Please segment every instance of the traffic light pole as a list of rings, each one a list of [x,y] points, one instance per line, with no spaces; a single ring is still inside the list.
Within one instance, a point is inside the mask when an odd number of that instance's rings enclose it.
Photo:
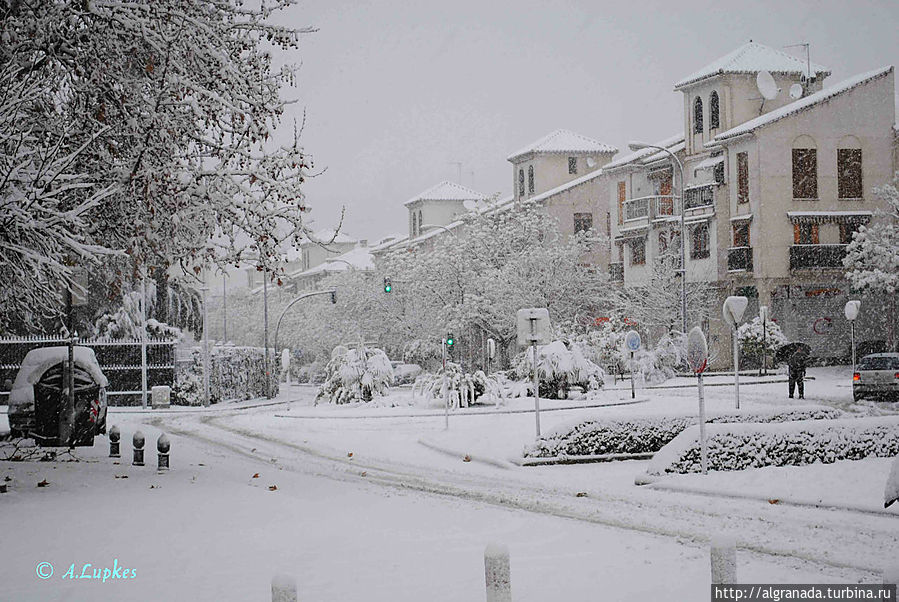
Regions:
[[[444,338],[442,342],[442,353],[443,375],[443,380],[442,384],[445,410],[445,430],[448,430],[449,426],[449,406],[447,382],[446,369],[447,350],[446,339]]]

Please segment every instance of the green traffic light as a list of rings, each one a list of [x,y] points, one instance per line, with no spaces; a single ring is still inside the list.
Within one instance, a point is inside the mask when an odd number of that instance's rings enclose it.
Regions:
[[[384,289],[385,291],[385,292],[389,293],[392,291],[392,287],[389,285],[385,285]]]
[[[454,338],[451,336],[453,335],[448,335],[446,339],[446,342],[447,346],[453,346],[454,344]]]

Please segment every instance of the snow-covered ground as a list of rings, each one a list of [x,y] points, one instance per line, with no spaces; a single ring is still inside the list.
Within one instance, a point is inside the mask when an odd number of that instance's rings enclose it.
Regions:
[[[531,400],[513,400],[508,406],[453,413],[446,431],[442,412],[401,403],[409,390],[393,390],[398,407],[312,406],[313,388],[294,386],[291,406],[242,404],[205,411],[140,412],[111,409],[109,421],[123,429],[122,459],[107,459],[106,438],[98,438],[94,448],[75,451],[81,462],[1,462],[2,477],[9,476],[10,492],[1,496],[0,531],[10,550],[0,568],[3,600],[145,600],[149,599],[266,600],[271,576],[283,572],[296,576],[302,600],[483,600],[483,549],[491,540],[507,544],[511,549],[513,592],[516,600],[583,599],[586,592],[601,591],[614,600],[699,600],[708,597],[709,569],[707,542],[712,535],[728,532],[736,537],[741,582],[873,582],[895,553],[899,513],[881,508],[889,459],[727,473],[669,476],[650,486],[635,487],[634,477],[645,471],[646,461],[522,468],[507,461],[535,438]],[[583,408],[631,400],[625,383],[590,400],[542,401],[541,425],[544,431],[585,417],[695,411],[696,388],[663,388],[637,391],[638,404]],[[804,404],[822,402],[848,408],[845,369],[812,369]],[[114,562],[137,570],[135,579],[102,582],[60,579],[71,564],[111,568]],[[741,390],[744,407],[787,403],[786,382],[746,385]],[[162,475],[155,472],[155,440],[162,429],[172,440],[172,471]],[[130,466],[131,436],[138,427],[147,435],[147,467]],[[709,411],[732,408],[732,387],[707,386]],[[34,572],[39,562],[51,562],[55,575],[43,581]],[[865,415],[893,411],[889,404],[857,406]],[[715,495],[685,493],[672,488],[702,490]]]

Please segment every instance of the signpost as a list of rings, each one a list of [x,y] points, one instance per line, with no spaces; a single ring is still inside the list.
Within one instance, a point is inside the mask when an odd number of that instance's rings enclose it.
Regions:
[[[748,299],[744,296],[729,296],[724,303],[722,309],[724,320],[732,327],[734,369],[735,389],[735,405],[736,409],[740,409],[739,387],[739,345],[737,333],[737,327],[742,318],[748,303]]]
[[[851,345],[852,365],[853,373],[855,372],[856,366],[856,351],[854,331],[854,323],[858,315],[860,307],[860,301],[856,300],[849,300],[844,307],[844,314],[846,318],[850,323],[851,333]]]
[[[636,351],[640,349],[641,345],[641,338],[638,332],[631,330],[626,333],[624,340],[625,346],[630,353],[630,375],[632,399],[635,399],[634,370],[634,356]]]
[[[495,358],[495,354],[496,350],[495,343],[494,339],[488,337],[487,342],[487,354],[486,369],[485,374],[489,375],[489,371],[490,361]]]
[[[687,358],[689,366],[697,376],[699,407],[700,446],[701,469],[703,474],[707,474],[707,450],[705,416],[702,377],[702,373],[706,370],[708,359],[708,345],[704,334],[698,327],[694,327],[689,333],[687,341]]]
[[[287,400],[287,409],[290,410],[291,379],[290,368],[290,350],[286,348],[282,350],[281,367],[286,374]]]
[[[541,432],[540,427],[539,404],[539,387],[537,366],[538,360],[537,346],[549,344],[551,340],[551,331],[548,310],[544,308],[527,308],[518,310],[516,315],[517,335],[518,344],[525,347],[530,344],[533,349],[533,383],[536,426],[536,434],[539,439]]]
[[[768,307],[764,305],[759,307],[759,314],[762,324],[762,364],[760,368],[759,375],[767,374],[767,357],[766,334],[767,328],[766,324],[768,319]]]

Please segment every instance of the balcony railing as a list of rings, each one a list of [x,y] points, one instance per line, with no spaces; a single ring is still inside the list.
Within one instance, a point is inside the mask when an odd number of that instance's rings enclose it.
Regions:
[[[685,209],[691,209],[712,206],[714,203],[714,190],[712,184],[705,186],[687,189],[685,192]]]
[[[753,254],[752,247],[734,247],[728,249],[728,260],[727,267],[728,271],[744,271],[753,272]]]
[[[624,282],[624,270],[623,263],[617,262],[615,263],[609,263],[609,278],[611,282]]]
[[[847,245],[843,244],[810,244],[808,245],[794,245],[790,247],[790,269],[842,268],[842,261],[845,256]]]
[[[641,197],[626,200],[624,204],[624,221],[629,221],[647,218],[654,219],[660,216],[671,216],[675,214],[675,206],[674,197],[670,195],[653,195],[649,196]]]

